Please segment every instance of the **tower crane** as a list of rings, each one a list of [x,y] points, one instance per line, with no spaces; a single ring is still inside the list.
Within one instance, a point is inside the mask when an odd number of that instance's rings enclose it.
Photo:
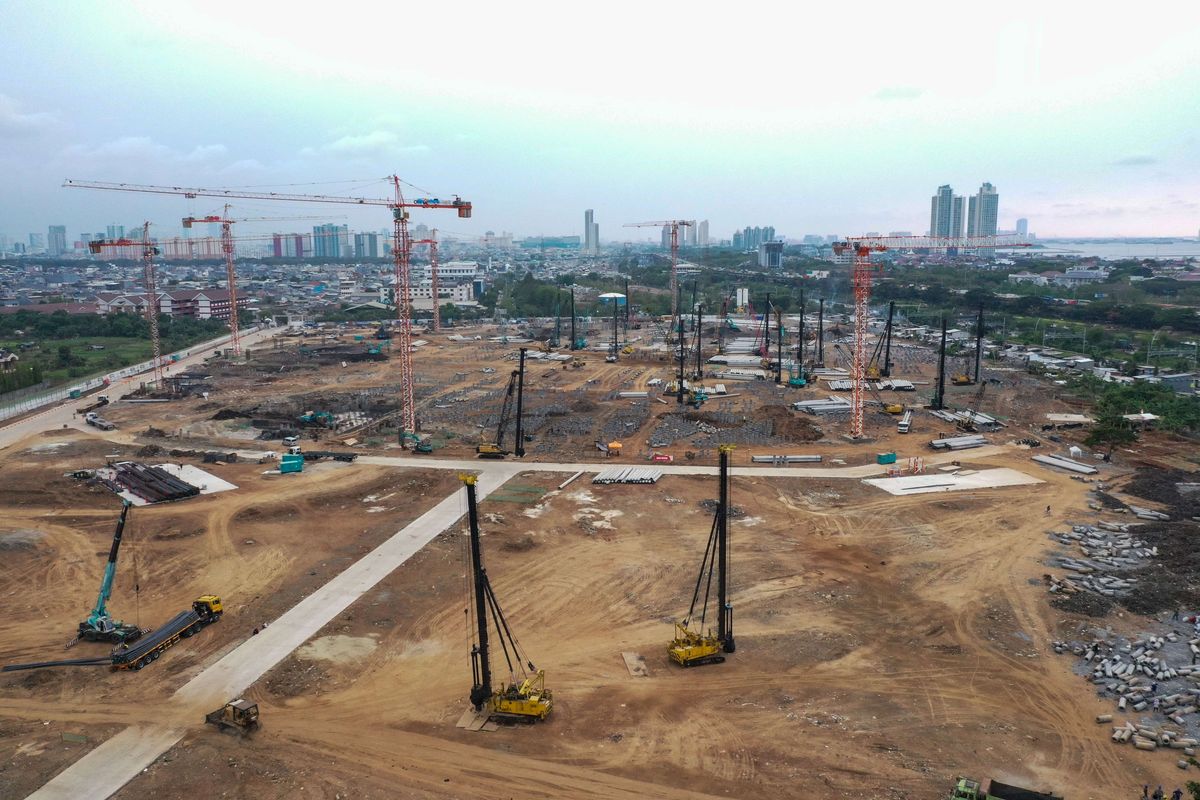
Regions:
[[[392,185],[393,197],[381,198],[254,191],[243,189],[202,188],[89,181],[67,179],[62,186],[70,188],[83,188],[141,193],[179,195],[188,198],[207,197],[251,199],[256,200],[388,207],[392,212],[394,241],[393,252],[396,283],[397,314],[400,325],[400,441],[403,446],[417,440],[412,355],[411,284],[410,264],[411,244],[408,229],[409,209],[454,209],[460,218],[471,218],[472,204],[455,195],[448,199],[422,197],[406,199],[403,193],[402,180],[395,174],[385,179]],[[156,378],[159,370],[156,351]],[[151,331],[156,329],[156,316]]]
[[[854,345],[852,355],[851,378],[853,383],[850,438],[857,439],[864,435],[863,414],[865,400],[865,380],[867,364],[867,333],[872,275],[879,266],[871,263],[871,253],[897,249],[925,249],[930,250],[1007,248],[1031,246],[1028,244],[1001,240],[994,236],[980,237],[941,237],[902,236],[898,237],[851,237],[833,244],[835,254],[853,253],[852,281],[855,303]]]
[[[428,245],[430,250],[430,266],[432,305],[432,330],[436,332],[441,330],[440,319],[438,269],[438,246],[437,229],[432,229],[430,238],[412,240],[411,245]]]
[[[91,253],[100,253],[107,248],[139,246],[141,250],[147,299],[146,314],[150,329],[152,348],[152,379],[155,386],[160,388],[162,379],[162,359],[158,317],[159,305],[154,258],[160,252],[150,239],[149,232],[150,224],[147,220],[143,225],[142,237],[140,241],[123,238],[118,239],[90,241],[88,245]]]
[[[678,288],[678,268],[679,228],[693,225],[693,221],[674,219],[673,220],[632,223],[627,223],[623,227],[648,227],[669,228],[670,232],[671,273],[670,290],[672,301],[672,335],[677,334],[681,321],[679,317]]]

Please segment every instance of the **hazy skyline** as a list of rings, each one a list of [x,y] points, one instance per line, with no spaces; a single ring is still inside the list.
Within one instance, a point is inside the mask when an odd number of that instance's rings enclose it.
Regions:
[[[583,210],[594,208],[602,240],[646,238],[622,223],[665,218],[709,219],[714,240],[746,225],[770,224],[788,235],[927,229],[930,197],[941,183],[969,196],[986,180],[999,190],[1001,229],[1025,216],[1039,236],[1196,235],[1200,220],[1200,11],[1194,4],[1167,4],[1107,16],[1094,6],[1010,3],[979,9],[960,3],[856,6],[853,14],[798,6],[686,4],[667,11],[630,3],[432,5],[187,2],[33,4],[2,0],[8,38],[0,56],[0,234],[21,235],[64,223],[71,235],[149,218],[171,233],[184,213],[213,211],[219,202],[61,189],[63,178],[211,186],[352,183],[293,187],[298,192],[340,193],[392,172],[441,196],[456,192],[476,205],[473,221],[438,212],[414,213],[414,221],[457,233],[582,234]],[[246,202],[234,215],[318,215],[325,207]],[[355,228],[386,228],[386,212],[327,208]],[[383,183],[358,191],[385,197]],[[311,222],[273,226],[305,231]]]

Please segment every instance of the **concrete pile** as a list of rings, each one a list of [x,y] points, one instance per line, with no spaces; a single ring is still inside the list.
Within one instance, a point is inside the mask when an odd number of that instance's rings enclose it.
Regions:
[[[1122,577],[1114,573],[1135,569],[1145,565],[1146,560],[1158,555],[1158,547],[1148,547],[1144,541],[1134,538],[1130,531],[1133,525],[1101,522],[1099,526],[1075,525],[1070,532],[1051,532],[1051,537],[1064,544],[1078,546],[1082,559],[1065,556],[1051,557],[1052,564],[1075,574],[1064,578],[1051,577],[1051,592],[1073,593],[1083,589],[1111,598],[1124,595],[1136,587],[1137,579]]]
[[[1147,635],[1132,641],[1095,639],[1089,643],[1053,642],[1055,653],[1079,656],[1078,670],[1096,686],[1100,697],[1115,700],[1115,714],[1135,717],[1113,727],[1112,741],[1118,744],[1129,743],[1142,750],[1172,749],[1181,751],[1183,756],[1192,757],[1200,740],[1200,666],[1194,662],[1200,658],[1200,636],[1190,639],[1174,630],[1161,635]],[[1100,724],[1113,724],[1114,714],[1100,714],[1095,720]],[[1187,768],[1188,758],[1178,762],[1181,768]]]
[[[1157,521],[1170,521],[1170,516],[1164,513],[1155,511],[1150,509],[1134,505],[1129,505],[1129,510],[1137,517],[1141,519]]]

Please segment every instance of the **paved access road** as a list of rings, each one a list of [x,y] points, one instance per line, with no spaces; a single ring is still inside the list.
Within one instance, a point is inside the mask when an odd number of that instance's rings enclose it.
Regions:
[[[131,726],[95,748],[30,796],[31,800],[100,800],[111,796],[181,738],[187,729],[203,723],[204,714],[236,697],[424,546],[463,515],[463,492],[456,491],[278,618],[256,636],[250,638],[180,688],[162,710],[161,724]],[[483,463],[469,462],[473,470],[482,470],[476,485],[480,501],[521,470],[521,466],[502,462]]]
[[[29,436],[49,430],[62,428],[80,422],[74,418],[74,409],[91,401],[87,397],[51,405],[29,416],[0,428],[0,451]],[[145,372],[117,381],[95,394],[106,394],[113,402],[136,390],[144,380]],[[202,344],[195,347],[190,355],[170,365],[171,369],[192,366],[199,363],[215,349],[226,346],[227,342],[223,338],[214,343]],[[246,348],[277,333],[278,328],[263,328],[242,337],[242,347]]]

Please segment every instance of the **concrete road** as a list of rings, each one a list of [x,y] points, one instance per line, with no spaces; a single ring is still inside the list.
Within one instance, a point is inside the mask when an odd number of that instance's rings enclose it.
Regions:
[[[459,489],[282,615],[256,636],[252,636],[179,689],[162,710],[162,724],[131,726],[98,746],[29,797],[39,800],[75,800],[108,798],[183,737],[187,729],[202,724],[204,715],[236,697],[404,562],[465,513],[465,492]],[[482,469],[477,485],[478,496],[482,500],[519,471],[516,464],[494,463],[469,465],[476,470]]]
[[[89,400],[77,399],[49,405],[31,415],[0,427],[0,451],[31,435],[71,425],[73,421],[74,410]],[[119,380],[97,393],[108,395],[114,401],[131,393],[145,380],[145,372]],[[202,344],[195,347],[189,356],[171,364],[171,369],[192,366],[199,363],[214,350],[228,344],[222,340],[217,344]],[[243,348],[248,347],[279,332],[274,328],[265,328],[242,337]]]
[[[684,465],[621,459],[583,463],[528,462],[513,459],[502,461],[466,459],[438,459],[427,456],[410,455],[406,456],[360,456],[355,463],[392,467],[467,470],[479,470],[483,464],[500,464],[510,468],[514,473],[525,472],[597,473],[607,469],[624,466],[660,469],[665,475],[716,475],[718,466]],[[804,466],[780,467],[760,465],[730,467],[733,476],[755,476],[829,478],[860,478],[886,475],[886,467],[873,464],[846,467],[812,467]],[[925,466],[935,466],[963,459],[973,460],[1006,452],[1005,447],[993,445],[965,451],[922,455]]]

